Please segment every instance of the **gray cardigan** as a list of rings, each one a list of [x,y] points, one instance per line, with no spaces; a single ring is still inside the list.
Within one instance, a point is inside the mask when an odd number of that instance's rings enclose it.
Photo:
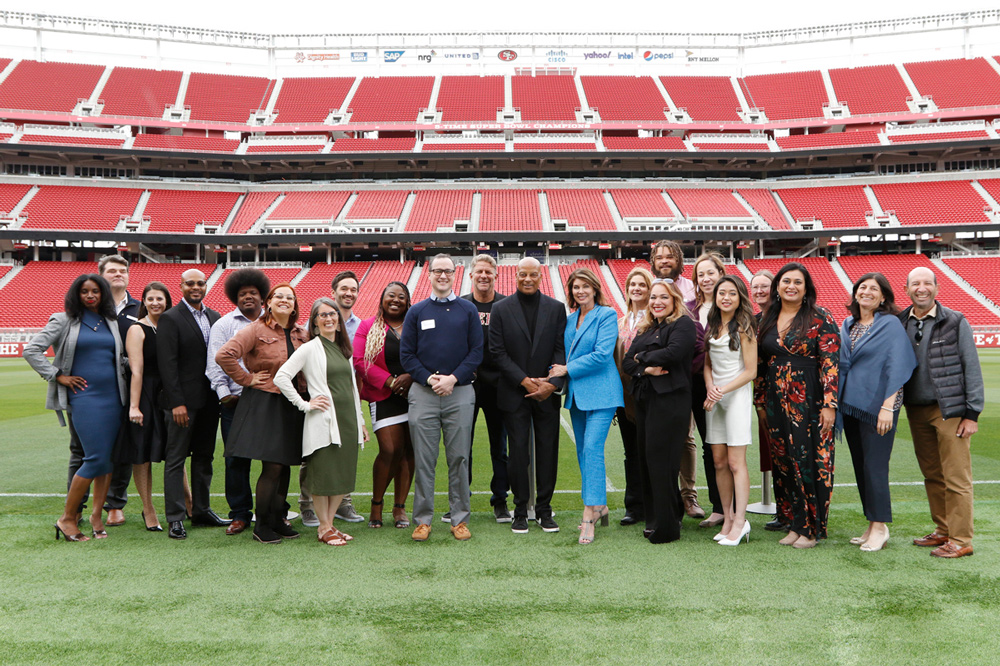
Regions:
[[[49,383],[45,409],[56,410],[60,425],[66,425],[61,411],[67,410],[69,405],[68,401],[67,388],[56,381],[58,374],[70,375],[72,370],[76,346],[81,324],[79,319],[70,319],[63,311],[52,315],[43,330],[36,334],[24,348],[22,356],[40,376]],[[106,318],[105,321],[115,340],[117,373],[121,403],[126,405],[127,389],[125,379],[125,360],[124,349],[116,320]],[[51,364],[45,356],[45,352],[51,346],[56,354]]]

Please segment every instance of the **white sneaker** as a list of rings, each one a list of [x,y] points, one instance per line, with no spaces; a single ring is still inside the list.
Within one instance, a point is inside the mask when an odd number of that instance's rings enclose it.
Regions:
[[[309,509],[304,509],[301,514],[302,522],[303,525],[309,527],[319,527],[319,520],[317,516],[313,510]]]

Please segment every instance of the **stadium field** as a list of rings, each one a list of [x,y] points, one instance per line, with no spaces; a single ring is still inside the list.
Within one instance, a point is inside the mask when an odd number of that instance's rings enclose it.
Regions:
[[[429,543],[413,543],[407,530],[348,526],[357,539],[345,548],[323,547],[306,528],[301,539],[267,547],[252,542],[249,533],[229,538],[219,529],[194,528],[184,543],[144,530],[135,496],[126,509],[127,525],[109,529],[110,539],[79,544],[55,543],[53,525],[63,501],[69,435],[44,408],[45,385],[21,359],[0,360],[0,664],[581,664],[930,664],[953,660],[976,665],[995,661],[1000,599],[1000,351],[982,351],[988,403],[973,443],[976,510],[976,556],[950,561],[936,559],[909,541],[933,529],[904,416],[892,461],[894,522],[887,551],[865,554],[846,542],[865,528],[846,443],[839,444],[829,539],[808,552],[778,546],[779,535],[764,531],[765,516],[752,516],[750,544],[724,549],[711,542],[712,533],[686,518],[680,542],[653,547],[642,538],[640,527],[620,527],[623,479],[620,441],[614,428],[607,444],[611,528],[599,528],[594,545],[576,545],[580,482],[573,443],[563,431],[556,508],[561,533],[517,536],[493,521],[488,502],[489,459],[485,431],[481,425],[474,448],[472,541],[459,543],[437,519]],[[361,455],[355,504],[367,516],[374,442]],[[217,455],[213,506],[224,514],[222,458]],[[442,459],[437,478],[438,510],[446,511],[446,477]],[[760,499],[759,474],[752,472],[751,502]],[[154,494],[162,491],[162,465],[154,468]],[[756,445],[747,454],[756,462]]]

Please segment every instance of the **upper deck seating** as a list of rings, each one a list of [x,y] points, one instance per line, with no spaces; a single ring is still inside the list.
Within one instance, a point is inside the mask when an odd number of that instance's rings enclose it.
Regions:
[[[609,191],[622,218],[647,218],[672,219],[676,216],[663,198],[661,189],[613,189]]]
[[[1000,105],[1000,77],[982,57],[969,60],[960,59],[909,63],[903,65],[921,95],[929,95],[939,109]]]
[[[800,150],[815,148],[826,148],[871,145],[879,145],[878,132],[865,130],[802,135],[794,135],[776,138],[776,142],[783,151]]]
[[[354,77],[302,77],[302,78],[284,78],[274,109],[278,113],[274,123],[323,123],[332,111],[339,110],[355,80]]]
[[[480,231],[542,231],[542,223],[537,190],[484,190],[481,197]]]
[[[190,106],[191,110],[190,119],[195,120],[247,124],[252,112],[265,109],[275,81],[262,77],[239,76],[197,73],[191,73],[184,101],[185,106]]]
[[[792,229],[783,213],[773,198],[773,193],[767,189],[741,189],[737,191],[765,221],[771,228],[779,230]]]
[[[126,67],[114,67],[100,95],[104,102],[102,116],[121,116],[143,118],[162,118],[167,106],[175,103],[183,74],[179,71],[165,70],[161,71]]]
[[[716,189],[702,189],[669,189],[665,191],[671,198],[685,217],[694,219],[701,218],[750,218],[751,214],[747,211],[733,195],[732,190]]]
[[[212,137],[188,135],[175,135],[139,133],[136,137],[132,147],[137,150],[164,150],[174,152],[215,152],[232,153],[240,146],[240,141],[235,139],[227,139],[220,137]]]
[[[672,151],[689,152],[682,138],[670,136],[652,137],[643,138],[630,136],[610,136],[606,135],[601,138],[606,150],[653,151]]]
[[[409,194],[408,190],[401,190],[389,191],[380,190],[376,191],[362,191],[358,193],[358,197],[351,206],[346,215],[346,220],[398,220]]]
[[[769,120],[816,118],[823,118],[823,105],[829,101],[824,85],[821,73],[817,71],[798,72],[749,76],[740,79],[745,98],[751,107],[762,109]]]
[[[28,217],[23,226],[32,229],[60,229],[113,231],[119,223],[120,216],[132,216],[143,191],[142,189],[44,185],[32,198],[23,211]]]
[[[494,123],[497,119],[497,109],[504,107],[504,78],[500,76],[442,76],[436,107],[442,109],[442,122],[463,122],[473,121]]]
[[[612,231],[618,228],[609,210],[601,190],[593,189],[553,189],[546,191],[551,220],[566,219],[568,226],[581,226],[590,231]]]
[[[408,232],[435,232],[441,227],[452,229],[457,220],[469,221],[471,217],[474,191],[469,190],[422,190],[415,193],[415,200],[404,229]]]
[[[910,94],[896,67],[892,65],[863,66],[855,69],[842,68],[829,70],[830,78],[838,101],[846,103],[852,116],[871,114],[904,113],[909,111],[906,101]]]
[[[797,221],[821,220],[824,228],[864,228],[868,226],[866,215],[872,208],[861,186],[838,186],[834,187],[818,187],[775,190],[784,203],[792,217]]]
[[[198,224],[203,223],[220,226],[224,224],[239,197],[239,193],[196,190],[181,190],[157,189],[152,191],[143,213],[150,218],[149,232],[182,233],[194,233]]]
[[[664,111],[667,107],[667,103],[650,77],[608,76],[580,76],[589,106],[598,110],[601,120],[605,122],[614,121],[658,121],[663,122],[666,118]]]
[[[661,76],[660,80],[677,109],[685,109],[693,121],[740,121],[741,106],[730,78],[722,76]]]
[[[0,85],[0,108],[71,113],[81,99],[89,99],[104,71],[104,66],[55,62],[39,62],[31,60],[22,60]]]
[[[351,122],[356,123],[400,122],[416,122],[420,110],[428,108],[435,77],[425,76],[384,76],[377,78],[364,77],[350,102],[349,107],[352,112]]]
[[[227,232],[235,234],[244,233],[252,228],[253,226],[274,202],[280,194],[274,192],[249,192],[245,197]]]
[[[511,77],[513,106],[520,109],[522,122],[550,121],[564,121],[573,122],[577,120],[575,110],[582,107],[578,96],[573,77],[569,76],[539,76],[515,75]]]
[[[271,220],[333,220],[338,216],[350,197],[351,193],[347,191],[340,191],[326,190],[324,191],[298,191],[285,193],[285,197],[267,219]]]
[[[878,184],[871,186],[884,211],[894,211],[901,225],[984,224],[990,220],[983,211],[988,204],[972,187],[969,181],[952,181],[896,183]]]

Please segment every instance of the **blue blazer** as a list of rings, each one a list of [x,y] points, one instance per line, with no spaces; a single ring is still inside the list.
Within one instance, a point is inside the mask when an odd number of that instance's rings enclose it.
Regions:
[[[568,316],[564,336],[567,368],[569,379],[564,405],[568,408],[572,405],[583,411],[624,407],[621,379],[614,360],[614,351],[618,338],[617,318],[613,308],[606,306],[594,306],[578,331],[579,309]]]

